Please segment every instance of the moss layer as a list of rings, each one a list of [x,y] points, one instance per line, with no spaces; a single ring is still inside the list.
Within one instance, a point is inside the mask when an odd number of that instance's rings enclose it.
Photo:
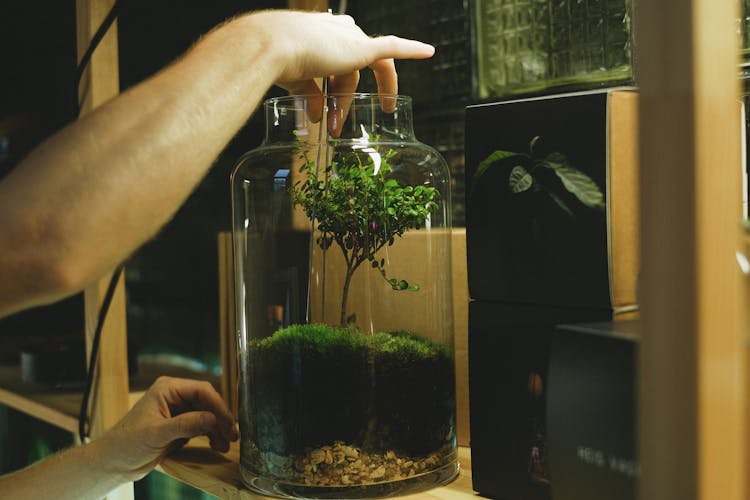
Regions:
[[[398,449],[414,454],[429,453],[452,441],[454,433],[454,384],[453,359],[448,348],[411,332],[382,332],[367,336],[357,330],[313,324],[291,326],[264,339],[252,341],[249,347],[248,369],[251,399],[248,405],[250,414],[244,424],[243,434],[248,435],[261,451],[286,455],[339,440],[360,445],[371,450]]]

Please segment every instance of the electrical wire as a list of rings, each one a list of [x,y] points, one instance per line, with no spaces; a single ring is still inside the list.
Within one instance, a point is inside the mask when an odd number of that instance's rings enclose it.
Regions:
[[[120,4],[120,0],[115,0],[114,4],[92,38],[88,46],[76,68],[74,79],[74,104],[75,116],[78,117],[80,113],[80,102],[78,94],[79,86],[84,72],[89,63],[94,52],[109,29],[117,18],[119,13]]]
[[[85,388],[79,414],[79,436],[82,443],[88,442],[90,435],[90,419],[88,413],[89,402],[93,385],[94,377],[98,355],[102,329],[118,282],[123,270],[124,265],[120,265],[114,272],[108,285],[98,316],[96,328],[92,342],[91,351],[89,361]]]
[[[79,437],[82,443],[88,442],[90,435],[90,416],[88,410],[95,375],[102,330],[116,287],[123,270],[123,265],[119,265],[111,277],[100,308],[91,348],[83,397],[79,412]],[[76,118],[80,113],[80,103],[78,91],[83,74],[90,61],[93,54],[103,38],[116,19],[119,13],[120,0],[116,0],[112,7],[92,38],[90,43],[76,68],[74,84],[74,108]]]

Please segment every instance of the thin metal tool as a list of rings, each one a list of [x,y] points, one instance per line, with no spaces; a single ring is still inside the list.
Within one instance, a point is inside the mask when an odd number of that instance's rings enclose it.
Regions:
[[[328,129],[328,114],[329,110],[328,105],[328,96],[329,76],[323,78],[322,86],[323,102],[323,110],[319,132],[325,131],[321,140],[319,140],[318,156],[316,170],[316,176],[320,164],[321,156],[321,149],[324,149],[324,169],[323,173],[324,179],[324,191],[326,191],[329,177],[329,143],[328,139],[330,135]],[[327,245],[324,243],[322,250],[321,305],[321,321],[325,321],[326,305],[326,269]]]
[[[324,76],[322,82],[321,91],[323,99],[321,121],[318,131],[318,138],[317,142],[318,148],[316,157],[315,176],[317,182],[320,178],[320,174],[321,156],[324,155],[324,191],[327,187],[329,174],[328,167],[330,159],[329,160],[328,102],[329,76]],[[326,297],[326,261],[327,249],[325,243],[320,247],[322,248],[321,291],[321,314],[320,321],[325,321]],[[316,217],[313,212],[309,253],[310,259],[310,268],[312,271],[313,267],[316,235]],[[308,304],[306,318],[307,322],[310,322],[311,297],[312,287],[312,272],[308,283]],[[332,14],[332,9],[329,8],[327,13]],[[321,153],[323,148],[326,153]]]

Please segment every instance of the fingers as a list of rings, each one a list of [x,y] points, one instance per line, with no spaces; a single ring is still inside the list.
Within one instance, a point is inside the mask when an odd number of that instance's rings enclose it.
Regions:
[[[396,96],[398,93],[398,83],[394,60],[392,59],[382,59],[372,64],[371,66],[377,83],[378,93]],[[380,96],[380,105],[384,112],[391,113],[395,111],[396,107],[396,99]]]
[[[379,93],[395,95],[398,93],[398,83],[394,60],[390,58],[376,61],[370,66],[373,71],[376,80]]]
[[[359,71],[354,71],[349,73],[331,76],[329,80],[329,94],[348,94],[353,93],[356,89],[360,79]]]
[[[165,386],[163,390],[166,401],[176,418],[191,414],[210,415],[210,419],[204,416],[202,422],[205,428],[200,434],[207,434],[215,439],[217,443],[222,443],[237,440],[238,436],[233,417],[222,398],[209,382],[204,382],[186,379],[172,378],[160,378],[158,383]],[[197,425],[201,422],[188,421]],[[193,434],[184,437],[191,437],[198,434]]]
[[[196,436],[209,434],[214,431],[216,424],[216,419],[215,415],[207,411],[194,411],[178,415],[167,420],[165,425],[168,439],[170,441],[181,439],[188,439]]]
[[[339,137],[343,126],[344,121],[348,113],[352,100],[351,94],[356,90],[360,77],[359,71],[355,71],[347,74],[332,76],[329,81],[330,88],[329,94],[346,94],[339,96],[334,96],[329,98],[328,107],[328,130],[332,137]]]
[[[167,402],[172,405],[186,404],[191,408],[211,411],[221,420],[232,421],[232,416],[228,408],[222,398],[209,382],[177,378],[168,378],[169,388]]]
[[[323,103],[322,92],[315,80],[304,80],[302,81],[285,83],[279,85],[292,95],[304,95],[309,96],[307,100],[307,113],[311,122],[316,123],[321,120],[322,115]]]
[[[436,49],[432,46],[418,41],[404,39],[390,35],[373,38],[372,43],[377,46],[382,56],[369,65],[372,68],[377,84],[379,94],[398,95],[398,82],[394,59],[420,59],[432,57]],[[380,97],[380,102],[382,110],[388,113],[394,112],[396,107],[396,100],[384,97]]]
[[[228,438],[218,427],[216,417],[213,413],[206,411],[192,411],[178,415],[165,421],[165,441],[170,443],[167,448],[169,453],[183,446],[190,438],[202,435],[208,435],[212,449],[221,452],[227,452],[230,447],[230,440],[237,440]]]
[[[316,123],[322,118],[323,98],[321,90],[314,79],[281,84],[290,94],[307,95],[307,113],[311,122]],[[339,137],[344,119],[348,111],[351,101],[351,97],[343,97],[338,99],[333,98],[329,101],[328,122],[328,131],[334,137]],[[350,94],[355,92],[360,79],[359,70],[344,74],[329,76],[328,94]]]
[[[378,37],[371,38],[371,44],[375,56],[373,60],[378,60],[391,58],[396,59],[423,59],[433,57],[435,50],[434,46],[419,41],[402,38],[392,35],[387,35]]]

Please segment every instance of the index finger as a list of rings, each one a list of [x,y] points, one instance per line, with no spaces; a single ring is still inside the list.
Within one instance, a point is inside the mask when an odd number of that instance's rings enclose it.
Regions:
[[[378,60],[391,58],[396,59],[425,59],[433,56],[436,48],[429,44],[415,40],[407,39],[392,35],[387,35],[370,38],[370,43],[373,49],[374,61]]]

